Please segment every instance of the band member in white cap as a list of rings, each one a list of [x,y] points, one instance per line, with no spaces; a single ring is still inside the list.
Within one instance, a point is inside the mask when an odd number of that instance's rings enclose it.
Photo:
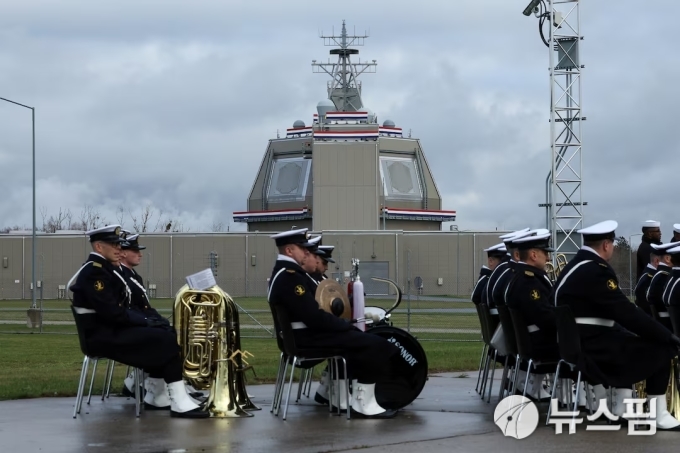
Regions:
[[[268,302],[277,313],[285,313],[293,328],[295,342],[297,347],[317,350],[341,351],[347,362],[348,373],[352,379],[351,410],[355,413],[372,418],[393,418],[397,411],[384,409],[378,404],[375,394],[376,384],[391,377],[390,358],[401,351],[395,345],[383,338],[360,330],[348,322],[321,309],[309,287],[309,278],[303,269],[306,263],[312,256],[308,249],[307,228],[288,231],[271,236],[275,241],[279,254],[273,269],[268,292]],[[341,409],[346,409],[346,386],[341,384],[339,390]]]
[[[499,239],[501,239],[506,247],[506,254],[501,258],[501,262],[496,266],[487,280],[485,288],[483,290],[482,297],[482,301],[484,301],[490,309],[495,309],[495,303],[493,299],[493,289],[496,282],[503,273],[510,268],[510,263],[514,261],[512,255],[511,243],[509,241],[510,238],[517,236],[520,234],[527,233],[531,228],[524,228],[526,229],[516,231],[499,236]]]
[[[680,243],[679,245],[671,248],[667,251],[671,258],[672,266],[673,264],[671,277],[668,282],[663,294],[663,302],[667,307],[672,306],[676,307],[680,306]]]
[[[503,241],[506,247],[508,254],[507,262],[501,264],[497,267],[489,278],[486,295],[487,303],[490,308],[494,309],[500,304],[505,304],[504,296],[507,285],[514,275],[514,269],[515,265],[519,259],[517,248],[514,244],[514,240],[525,236],[530,233],[530,229],[528,228],[509,234],[507,234],[500,237]]]
[[[673,236],[670,242],[680,242],[680,223],[677,223],[673,225]]]
[[[554,285],[553,298],[557,306],[568,305],[578,325],[582,351],[582,358],[577,365],[588,378],[612,387],[613,393],[611,413],[616,416],[622,416],[625,411],[624,399],[632,398],[632,385],[645,379],[648,400],[656,403],[656,427],[661,430],[680,429],[680,422],[668,413],[665,393],[669,382],[671,361],[678,353],[680,339],[652,318],[643,314],[620,289],[618,279],[613,269],[609,264],[614,252],[616,221],[609,220],[577,231],[583,238],[584,245],[562,271]]]
[[[552,289],[552,284],[545,271],[545,266],[554,250],[550,245],[551,234],[547,229],[533,230],[527,235],[512,242],[518,251],[518,261],[514,266],[514,272],[505,292],[505,303],[509,308],[518,310],[523,316],[528,328],[533,352],[532,359],[541,362],[559,361],[560,357],[557,341],[554,307],[550,302],[550,296]],[[551,396],[542,386],[544,375],[531,373],[526,394],[535,399],[542,399]],[[520,381],[522,389],[525,381]],[[526,376],[523,371],[521,375]]]
[[[146,317],[141,311],[130,309],[130,290],[124,278],[117,270],[122,242],[119,225],[111,225],[87,232],[93,249],[86,262],[68,283],[73,295],[73,304],[76,314],[85,325],[84,340],[92,355],[108,358],[124,364],[143,369],[150,374],[145,399],[145,408],[168,409],[172,417],[197,418],[206,418],[211,415],[202,409],[188,394],[182,379],[182,363],[176,334],[166,323],[154,318]]]
[[[635,304],[649,316],[653,316],[651,305],[647,298],[647,294],[652,280],[657,272],[657,268],[659,264],[660,259],[664,252],[658,248],[661,247],[656,244],[651,244],[652,253],[649,262],[646,266],[642,275],[638,280],[634,289],[635,299]]]
[[[661,244],[661,235],[660,222],[653,220],[646,220],[642,226],[642,234],[641,243],[637,251],[636,281],[638,281],[642,275],[646,266],[650,261],[650,255],[652,252],[651,244]]]
[[[664,291],[668,282],[671,278],[672,264],[672,259],[667,250],[680,246],[680,241],[658,245],[654,244],[651,246],[659,256],[656,271],[649,283],[646,295],[646,300],[650,307],[655,307],[658,312],[664,312],[664,316],[667,316],[666,307],[663,298]],[[665,325],[668,329],[668,324]],[[637,287],[636,294],[637,296]]]
[[[488,279],[496,267],[500,264],[503,259],[507,259],[507,250],[504,243],[502,242],[493,246],[483,250],[483,251],[487,253],[487,264],[482,266],[478,279],[472,292],[471,300],[476,305],[486,301],[482,298],[484,293]]]

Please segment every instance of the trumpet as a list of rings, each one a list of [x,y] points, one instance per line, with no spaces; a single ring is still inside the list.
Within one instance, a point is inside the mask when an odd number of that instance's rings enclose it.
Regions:
[[[553,283],[555,282],[568,262],[565,254],[558,254],[555,261],[557,266],[557,268],[552,262],[548,262],[545,267],[545,270],[548,277]]]

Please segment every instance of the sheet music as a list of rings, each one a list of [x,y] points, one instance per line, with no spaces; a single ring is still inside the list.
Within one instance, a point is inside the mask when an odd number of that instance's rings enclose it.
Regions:
[[[217,284],[212,271],[210,268],[208,268],[200,272],[187,276],[186,279],[188,285],[191,289],[200,290],[205,290]]]

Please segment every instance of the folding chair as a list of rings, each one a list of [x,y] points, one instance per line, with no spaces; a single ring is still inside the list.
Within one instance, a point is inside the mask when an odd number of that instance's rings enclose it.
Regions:
[[[278,394],[275,395],[275,415],[278,415],[278,411],[283,394],[283,384],[286,378],[287,369],[290,362],[291,370],[288,391],[283,413],[282,420],[286,419],[288,406],[293,382],[295,367],[306,362],[314,362],[315,365],[322,361],[328,361],[331,380],[335,374],[336,389],[339,384],[339,365],[342,361],[345,380],[346,401],[347,409],[347,419],[350,420],[350,401],[349,382],[347,378],[347,370],[346,361],[339,350],[319,349],[303,349],[298,347],[295,342],[292,325],[285,310],[278,310],[276,307],[270,306],[279,323],[280,333],[282,339],[285,353],[293,360],[285,360],[283,372],[277,377],[280,381]],[[333,385],[329,386],[329,411],[332,412],[333,408]],[[338,415],[341,411],[340,398],[340,392],[338,392],[337,401],[337,405]]]
[[[71,309],[77,329],[81,351],[84,355],[78,388],[73,416],[74,420],[81,411],[84,394],[84,389],[88,374],[90,363],[94,363],[91,377],[87,404],[89,405],[91,400],[92,392],[98,361],[104,359],[109,360],[107,367],[107,380],[109,376],[108,370],[113,360],[91,354],[88,350],[85,338],[85,331],[88,325],[91,324],[95,315],[94,310],[85,309],[71,305]],[[136,417],[139,417],[142,408],[141,399],[142,392],[136,391]],[[138,389],[140,385],[140,380],[143,376],[143,370],[135,368],[135,388]],[[105,380],[105,388],[103,393],[106,393],[107,381]]]

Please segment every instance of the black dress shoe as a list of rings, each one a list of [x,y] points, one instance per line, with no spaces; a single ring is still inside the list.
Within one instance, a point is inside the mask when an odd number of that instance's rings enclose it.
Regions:
[[[135,396],[135,394],[131,391],[130,391],[124,384],[121,393],[121,395],[125,397],[129,397],[134,398]],[[142,391],[142,387],[140,385],[140,392]],[[143,394],[144,396],[145,394],[145,390]]]
[[[144,402],[144,410],[148,410],[152,411],[159,410],[170,410],[171,406],[170,405],[162,407],[161,406],[157,406]]]
[[[314,399],[315,402],[322,405],[327,405],[329,404],[329,400],[318,393],[316,393]]]
[[[207,411],[205,411],[200,408],[195,409],[190,411],[185,412],[181,412],[171,411],[171,417],[182,418],[209,418],[211,414]]]
[[[124,384],[121,392],[122,396],[127,397],[133,397],[135,396],[133,392],[131,392]]]

